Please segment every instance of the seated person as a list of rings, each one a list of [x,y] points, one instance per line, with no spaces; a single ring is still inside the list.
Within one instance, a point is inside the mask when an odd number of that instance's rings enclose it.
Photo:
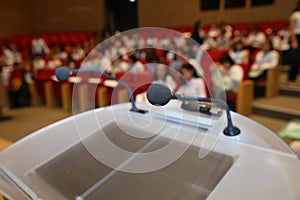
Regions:
[[[10,119],[10,117],[5,115],[3,111],[3,106],[4,108],[7,104],[7,94],[5,88],[3,84],[1,70],[2,69],[1,64],[3,63],[0,63],[0,121],[4,121],[5,120]]]
[[[277,31],[275,30],[273,30],[270,34],[268,38],[270,41],[271,39],[274,49],[279,50],[280,50],[281,40],[280,36],[279,36]]]
[[[248,64],[249,62],[249,52],[248,50],[244,48],[244,45],[242,41],[240,40],[238,41],[237,41],[233,44],[232,48],[229,52],[229,54],[233,61],[237,64]]]
[[[163,36],[164,37],[160,40],[159,44],[160,44],[162,48],[168,48],[171,43],[171,41],[167,35]]]
[[[217,38],[220,34],[220,30],[217,26],[216,24],[212,24],[207,34],[208,37],[211,38]]]
[[[205,40],[204,41],[201,47],[203,48],[201,49],[207,50],[214,49],[217,45],[216,40],[213,38],[207,37],[203,39]]]
[[[30,104],[30,98],[31,100],[28,84],[30,84],[33,80],[33,72],[31,66],[28,64],[24,64],[23,66],[19,66],[19,69],[15,69],[12,73],[11,79],[10,80],[9,91],[10,103],[10,107],[13,108],[24,106],[29,106]]]
[[[183,83],[177,91],[176,93],[185,95],[189,96],[206,97],[207,97],[205,86],[205,84],[202,78],[199,77],[196,70],[191,64],[187,63],[186,63],[182,65],[181,70],[183,77],[184,78]]]
[[[142,72],[145,71],[144,65],[139,61],[138,60],[135,55],[130,55],[128,61],[129,65],[128,70],[133,74],[137,74]]]
[[[11,48],[7,46],[3,46],[2,49],[2,54],[4,66],[13,66],[14,64],[14,55]]]
[[[38,35],[36,35],[35,38],[32,39],[31,43],[31,47],[32,53],[34,57],[38,56],[42,57],[46,57],[46,55],[50,52],[46,42],[45,41],[45,40]]]
[[[279,53],[275,50],[273,48],[272,43],[271,41],[267,41],[263,43],[262,48],[256,55],[254,61],[253,65],[251,66],[250,71],[248,75],[250,79],[255,80],[265,76],[266,74],[266,70],[268,69],[275,68],[279,63]]]
[[[128,63],[124,61],[122,56],[119,56],[112,64],[112,66],[110,70],[111,74],[111,75],[115,77],[117,73],[122,72],[124,72],[128,70]]]
[[[249,47],[250,45],[250,47],[255,49],[257,48],[261,48],[263,44],[266,40],[266,35],[262,32],[260,30],[258,26],[256,26],[258,25],[254,26],[249,34],[246,42]]]
[[[221,58],[220,60],[220,64],[219,69],[221,73],[223,80],[225,89],[227,94],[234,93],[232,92],[236,93],[238,88],[238,84],[243,80],[243,74],[244,76],[243,68],[240,66],[235,64],[235,63],[232,59],[228,54],[224,54]]]
[[[10,48],[11,48],[14,59],[14,65],[18,65],[18,64],[22,63],[23,59],[21,54],[18,50],[17,45],[13,44],[10,44]]]
[[[156,67],[156,69],[154,73],[153,80],[155,82],[164,83],[169,87],[172,92],[175,90],[177,85],[172,76],[171,76],[169,71],[170,69],[169,67],[164,65],[165,64],[157,64]]]
[[[244,72],[242,67],[238,65],[235,64],[233,60],[229,55],[229,54],[226,53],[221,57],[220,62],[219,70],[220,72],[222,77],[222,81],[219,80],[218,76],[213,76],[214,92],[219,92],[219,94],[215,94],[217,98],[221,98],[225,88],[227,102],[231,110],[235,110],[235,105],[236,105],[234,96],[237,92],[239,83],[243,80]],[[223,85],[218,85],[221,84]]]
[[[172,92],[176,89],[177,86],[175,81],[171,75],[169,71],[170,69],[169,67],[161,63],[157,63],[159,64],[155,64],[155,70],[153,74],[153,82],[162,83],[168,86]],[[136,97],[136,101],[138,102],[145,101],[146,99],[146,92],[139,94]]]
[[[37,57],[33,59],[32,63],[34,70],[44,69],[46,66],[46,62],[44,58],[40,57]]]
[[[278,34],[281,39],[280,48],[281,51],[285,51],[289,50],[290,46],[290,34],[289,23],[286,23],[284,29],[278,31]]]
[[[233,36],[232,35],[233,30],[232,26],[228,24],[223,20],[222,20],[219,25],[222,33],[223,30],[225,30],[225,37],[229,39]]]
[[[174,54],[174,57],[172,61],[170,62],[169,67],[173,70],[179,71],[180,70],[182,65],[184,61],[184,59],[180,56],[176,54]]]
[[[233,35],[234,35],[232,39],[233,44],[234,43],[238,41],[240,41],[244,44],[245,44],[247,39],[244,32],[246,31],[240,30],[235,30]]]
[[[229,48],[230,42],[229,38],[226,35],[226,30],[224,29],[222,29],[220,34],[217,38],[216,40],[217,46],[217,48],[223,50],[227,50]]]
[[[53,48],[53,52],[57,57],[58,58],[64,61],[67,60],[68,54],[68,53],[63,46],[58,47],[58,46],[54,47]]]
[[[85,57],[86,56],[86,52],[84,50],[81,46],[82,45],[76,45],[73,49],[71,53],[71,56],[74,61],[83,60]]]
[[[46,67],[50,69],[54,69],[62,65],[62,61],[56,56],[58,55],[52,54],[49,59],[46,65]]]

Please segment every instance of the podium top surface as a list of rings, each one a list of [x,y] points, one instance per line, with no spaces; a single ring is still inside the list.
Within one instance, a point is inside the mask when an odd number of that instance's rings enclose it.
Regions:
[[[230,137],[223,134],[223,130],[228,124],[224,113],[220,116],[211,116],[182,110],[179,103],[174,101],[163,107],[154,107],[145,102],[137,105],[142,109],[147,110],[146,114],[136,113],[129,111],[130,105],[126,103],[98,109],[79,114],[46,127],[32,134],[11,146],[0,154],[0,191],[5,195],[14,199],[121,199],[252,199],[300,199],[300,194],[298,187],[300,180],[300,163],[296,156],[284,142],[269,130],[257,123],[236,113],[232,113],[233,123],[242,131],[238,136]]]

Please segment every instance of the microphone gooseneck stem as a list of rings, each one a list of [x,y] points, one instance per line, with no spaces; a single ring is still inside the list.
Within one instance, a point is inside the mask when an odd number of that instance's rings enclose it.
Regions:
[[[116,81],[121,85],[127,89],[129,93],[132,106],[131,111],[138,111],[138,109],[135,103],[135,102],[132,90],[131,89],[126,83],[118,79],[117,78],[110,75],[105,72],[102,71],[98,69],[90,68],[92,69],[84,69],[76,70],[72,70],[72,74],[75,75],[78,73],[83,72],[95,72],[100,74],[112,80],[114,80]]]
[[[230,136],[235,136],[239,134],[240,132],[240,130],[236,127],[233,126],[232,120],[229,107],[227,103],[224,101],[219,99],[205,98],[200,97],[186,96],[178,94],[173,94],[171,98],[171,99],[186,100],[204,102],[209,102],[223,105],[226,111],[227,123],[228,123],[227,126],[224,131],[223,131],[225,135]]]

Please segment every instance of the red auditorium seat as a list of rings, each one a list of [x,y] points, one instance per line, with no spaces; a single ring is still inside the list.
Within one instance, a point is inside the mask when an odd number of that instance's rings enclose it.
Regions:
[[[74,33],[70,33],[69,36],[69,40],[71,45],[75,45],[80,43],[81,42],[80,39],[77,34]]]
[[[20,41],[18,47],[19,50],[23,50],[27,48],[31,48],[31,41],[33,36],[22,36],[21,38],[20,36]]]
[[[279,21],[275,22],[274,26],[275,30],[279,31],[280,30],[284,29],[286,27],[287,23],[287,21]]]
[[[244,35],[244,36],[248,35],[251,27],[249,26],[251,25],[245,24],[235,24],[233,27],[234,30],[238,30],[242,32]]]
[[[243,80],[248,80],[248,75],[251,65],[249,64],[239,64],[243,69],[244,73]]]
[[[51,69],[39,69],[41,70],[37,70],[35,79],[37,88],[39,95],[43,96],[44,94],[44,85],[46,82],[51,80],[51,76],[55,74],[55,70]]]
[[[131,82],[132,79],[131,74],[130,72],[120,72],[116,73],[116,78],[126,83]]]
[[[49,35],[49,42],[51,45],[52,46],[58,46],[60,43],[59,39],[57,35],[57,34],[52,33],[50,34]]]
[[[275,24],[270,22],[261,22],[260,24],[259,22],[259,26],[261,30],[261,31],[268,35],[272,32],[269,31],[275,30]]]
[[[68,34],[63,33],[59,33],[61,34],[58,34],[59,40],[59,44],[61,45],[65,44],[69,44],[69,39],[67,35]]]
[[[211,25],[207,24],[202,26],[202,30],[206,33],[210,30],[210,26]]]
[[[219,62],[222,56],[225,52],[224,50],[214,49],[210,49],[212,50],[208,50],[207,52],[211,58],[214,62]]]

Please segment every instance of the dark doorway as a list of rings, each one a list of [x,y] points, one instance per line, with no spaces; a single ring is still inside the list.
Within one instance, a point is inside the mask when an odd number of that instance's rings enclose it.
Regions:
[[[108,23],[110,26],[112,30],[116,30],[123,31],[134,28],[137,28],[137,0],[106,0],[106,4],[108,13]]]

